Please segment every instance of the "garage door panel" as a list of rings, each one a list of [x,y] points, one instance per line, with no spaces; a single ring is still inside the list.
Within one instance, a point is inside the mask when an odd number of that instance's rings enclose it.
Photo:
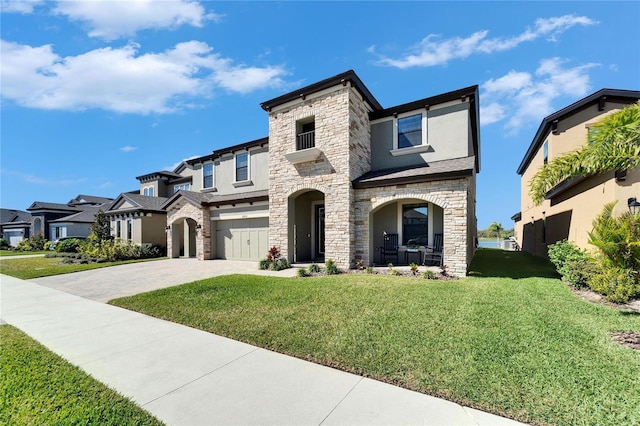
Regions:
[[[216,237],[217,257],[232,260],[247,260],[256,261],[266,256],[268,248],[268,218],[260,218],[256,219],[244,219],[217,221],[216,226]]]

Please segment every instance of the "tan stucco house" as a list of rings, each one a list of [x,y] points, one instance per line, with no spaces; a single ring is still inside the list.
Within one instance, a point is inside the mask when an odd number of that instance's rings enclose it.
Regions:
[[[257,260],[265,257],[269,247],[276,246],[290,262],[320,261],[331,258],[342,268],[353,267],[358,260],[367,265],[381,263],[380,249],[385,234],[397,234],[401,247],[415,241],[424,246],[433,244],[436,234],[443,237],[443,261],[452,275],[464,276],[475,251],[476,221],[476,175],[480,167],[479,107],[478,86],[473,86],[384,109],[352,70],[261,103],[269,122],[269,137],[227,147],[185,162],[174,171],[155,172],[138,178],[141,182],[140,195],[150,197],[167,197],[159,207],[167,213],[165,228],[168,256]],[[418,260],[399,255],[394,263]],[[114,204],[114,213],[118,208],[119,198]]]
[[[529,183],[536,172],[548,162],[566,153],[577,149],[588,142],[588,129],[603,117],[640,100],[640,91],[606,89],[602,89],[544,118],[517,171],[521,178],[521,211],[512,217],[515,222],[515,232],[518,243],[523,250],[539,256],[547,256],[547,245],[566,239],[575,242],[580,248],[593,249],[588,243],[588,234],[592,229],[592,222],[607,203],[617,201],[614,212],[616,216],[627,210],[629,202],[636,198],[640,200],[640,168],[582,177],[562,182],[547,193],[541,205],[535,206],[529,194]]]

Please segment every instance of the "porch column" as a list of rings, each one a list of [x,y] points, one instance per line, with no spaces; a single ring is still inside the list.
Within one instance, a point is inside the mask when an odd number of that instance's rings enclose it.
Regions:
[[[187,218],[186,217],[183,221],[183,235],[184,251],[183,255],[186,259],[190,257],[190,234],[191,232]]]

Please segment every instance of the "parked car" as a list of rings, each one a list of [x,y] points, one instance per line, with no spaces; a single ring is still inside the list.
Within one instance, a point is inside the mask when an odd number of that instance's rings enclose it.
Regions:
[[[69,236],[67,237],[62,237],[52,242],[50,246],[49,247],[50,250],[55,250],[57,245],[62,241],[68,240],[75,239],[82,241],[87,241],[87,237],[79,236]]]

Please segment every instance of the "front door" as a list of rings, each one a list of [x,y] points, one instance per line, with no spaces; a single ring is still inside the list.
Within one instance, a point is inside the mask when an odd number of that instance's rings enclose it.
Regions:
[[[316,222],[315,220],[316,248],[315,246],[316,256],[319,257],[324,256],[325,252],[325,208],[323,204],[319,204],[315,206],[315,214]]]

